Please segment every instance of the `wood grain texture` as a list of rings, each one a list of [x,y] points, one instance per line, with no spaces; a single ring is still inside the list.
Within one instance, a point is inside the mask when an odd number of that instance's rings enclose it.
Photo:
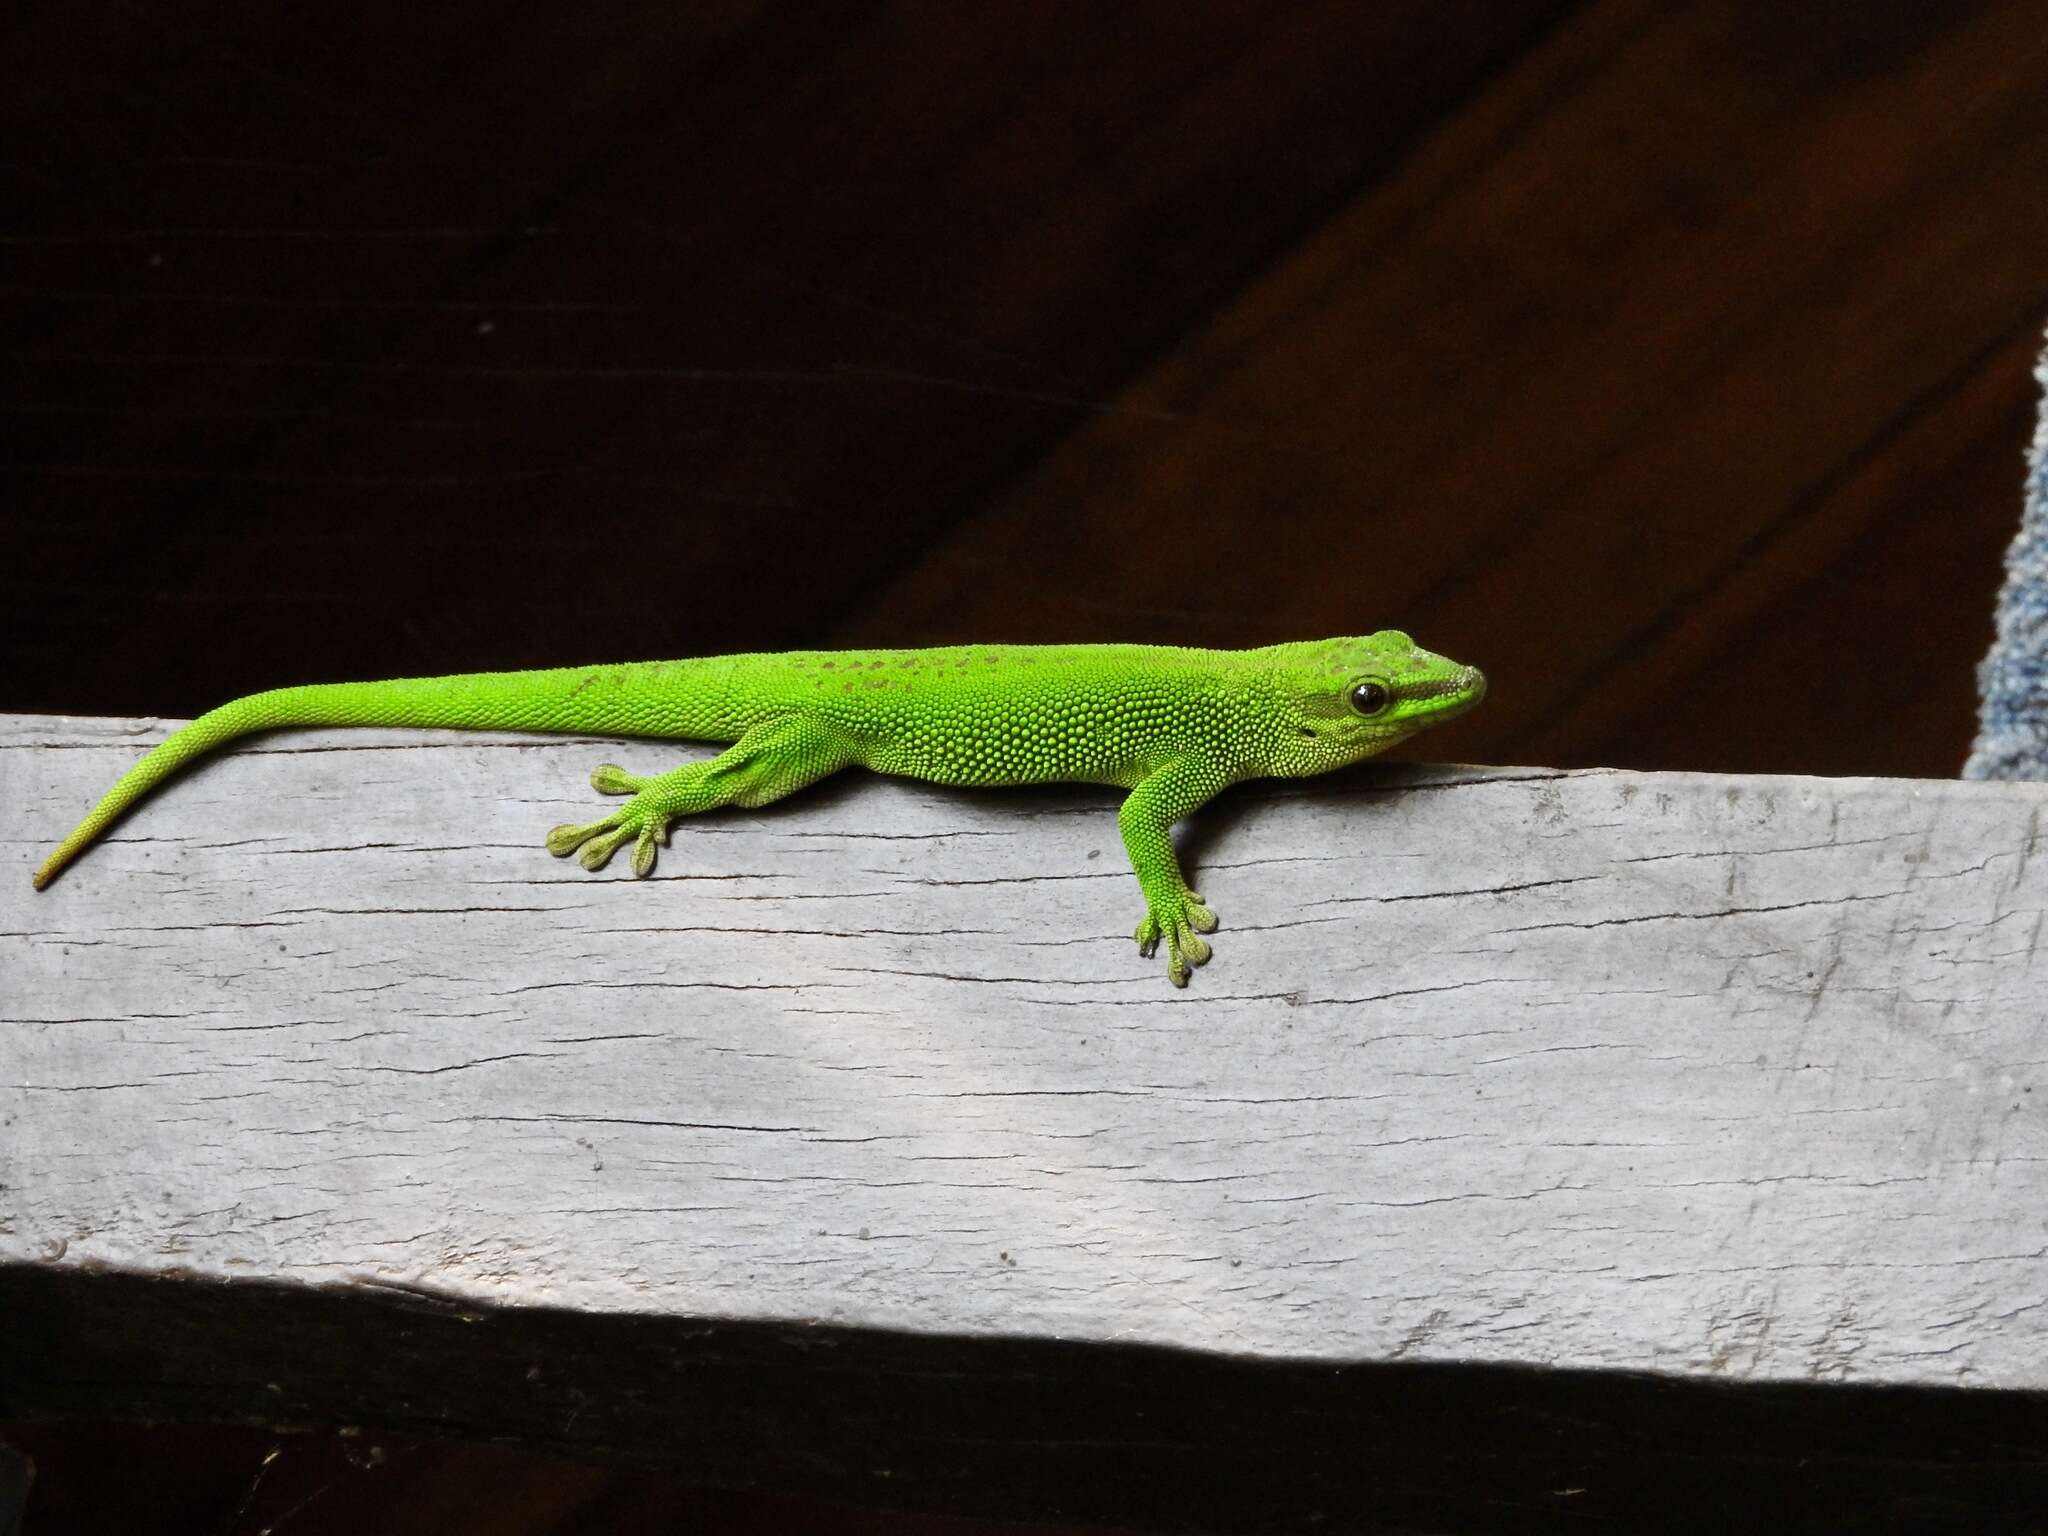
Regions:
[[[1248,1357],[1620,1368],[1696,1378],[2048,1388],[2048,987],[2037,956],[2048,898],[2040,787],[1426,768],[1232,792],[1185,834],[1200,884],[1224,917],[1216,961],[1180,996],[1128,944],[1135,892],[1100,793],[962,793],[856,778],[778,808],[681,827],[653,882],[589,877],[538,849],[540,831],[577,813],[597,757],[659,762],[658,747],[426,733],[294,732],[209,763],[159,796],[40,898],[26,880],[38,851],[161,728],[159,722],[11,717],[0,745],[12,878],[1,883],[0,1262],[60,1276],[104,1269],[431,1293],[464,1303],[1001,1337],[1173,1345]]]

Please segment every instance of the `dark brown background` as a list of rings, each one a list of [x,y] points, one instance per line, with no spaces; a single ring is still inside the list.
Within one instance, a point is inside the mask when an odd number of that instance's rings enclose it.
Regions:
[[[1960,766],[2035,399],[2028,371],[2048,306],[2048,5],[1392,1],[1375,4],[619,4],[370,3],[344,23],[302,6],[65,0],[0,15],[0,434],[0,709],[179,716],[275,683],[843,643],[1127,639],[1234,645],[1398,625],[1493,676],[1487,708],[1421,744],[1428,755],[1497,762],[1947,776]],[[89,1529],[114,1456],[162,1530],[950,1530],[479,1452],[399,1447],[365,1468],[335,1436],[41,1428],[19,1433],[45,1464],[30,1532]]]

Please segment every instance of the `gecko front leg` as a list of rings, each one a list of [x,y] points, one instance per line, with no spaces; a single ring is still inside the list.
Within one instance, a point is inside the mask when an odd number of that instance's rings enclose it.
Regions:
[[[1217,918],[1186,882],[1171,841],[1170,827],[1214,796],[1229,780],[1210,763],[1198,757],[1181,757],[1154,770],[1129,793],[1120,810],[1119,823],[1127,852],[1144,894],[1147,910],[1134,935],[1142,955],[1151,956],[1162,941],[1166,944],[1169,978],[1176,987],[1186,987],[1191,965],[1203,965],[1211,956],[1211,946],[1199,935],[1216,930]]]

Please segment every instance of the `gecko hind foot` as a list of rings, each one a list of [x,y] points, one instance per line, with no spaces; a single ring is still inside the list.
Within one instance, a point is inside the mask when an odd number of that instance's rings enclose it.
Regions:
[[[591,783],[600,793],[635,796],[631,803],[592,823],[559,825],[547,833],[546,846],[551,853],[563,858],[580,850],[579,861],[585,869],[594,872],[603,868],[620,846],[629,840],[635,842],[631,862],[633,874],[643,879],[654,870],[657,845],[667,845],[670,816],[653,805],[645,780],[628,774],[615,765],[604,764],[592,771]]]

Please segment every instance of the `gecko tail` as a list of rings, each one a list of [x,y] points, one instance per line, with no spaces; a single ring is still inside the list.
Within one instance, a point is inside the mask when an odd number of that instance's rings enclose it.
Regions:
[[[723,698],[731,659],[681,661],[294,686],[247,695],[219,706],[172,733],[129,769],[33,874],[33,885],[40,891],[134,805],[191,761],[241,736],[286,726],[382,726],[598,733],[674,739],[733,739]]]
[[[33,885],[38,891],[47,887],[59,873],[142,798],[192,760],[237,737],[284,724],[295,723],[278,708],[277,696],[310,690],[278,690],[273,694],[258,694],[239,698],[199,716],[154,747],[128,770],[34,872]]]

